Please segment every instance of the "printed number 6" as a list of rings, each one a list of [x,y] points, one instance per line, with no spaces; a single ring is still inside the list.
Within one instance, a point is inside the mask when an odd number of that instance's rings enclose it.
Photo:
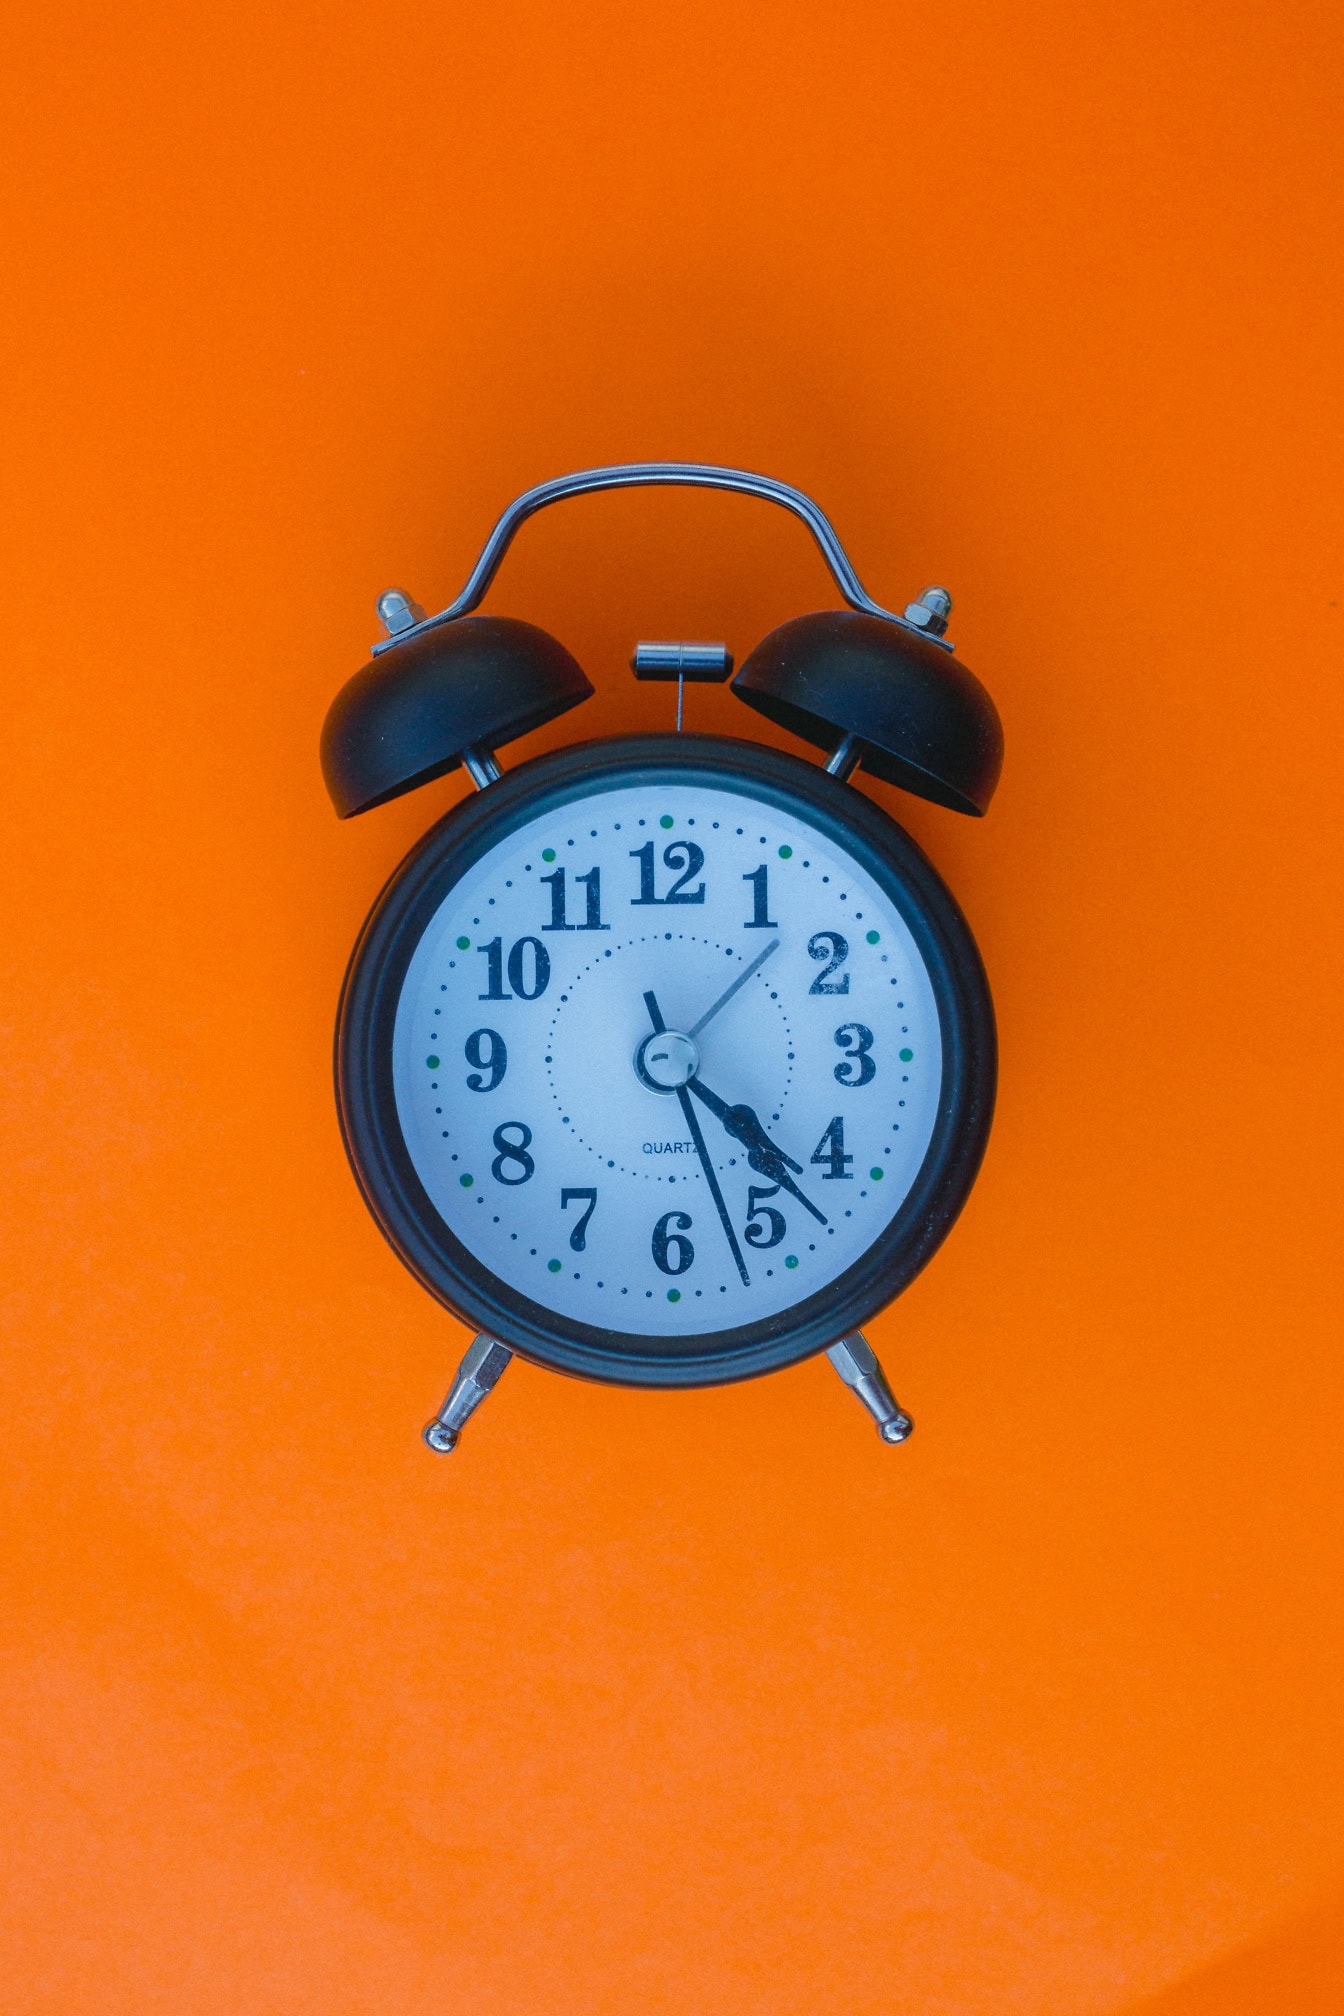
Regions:
[[[679,1275],[687,1271],[694,1262],[694,1249],[690,1240],[683,1235],[690,1230],[692,1223],[690,1216],[681,1211],[669,1211],[659,1218],[652,1233],[652,1256],[660,1271],[669,1275]],[[669,1234],[669,1225],[673,1225],[676,1229]]]

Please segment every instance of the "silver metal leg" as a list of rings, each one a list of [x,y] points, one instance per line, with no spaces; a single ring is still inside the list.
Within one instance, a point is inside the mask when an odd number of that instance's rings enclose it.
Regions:
[[[874,1417],[881,1439],[890,1444],[899,1444],[909,1438],[914,1426],[912,1418],[902,1410],[896,1401],[876,1355],[860,1331],[854,1331],[828,1349],[827,1355],[840,1376]]]
[[[425,1443],[436,1453],[450,1453],[458,1442],[462,1426],[497,1383],[514,1354],[506,1347],[484,1334],[476,1337],[464,1355],[448,1395],[439,1412],[423,1431]]]

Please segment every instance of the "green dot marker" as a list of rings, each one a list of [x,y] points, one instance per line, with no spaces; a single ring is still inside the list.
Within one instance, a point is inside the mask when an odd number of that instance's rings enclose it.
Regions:
[[[542,857],[545,862],[553,862],[556,858],[556,851],[552,848],[547,848],[543,850]]]
[[[426,1057],[426,1066],[432,1070],[440,1069],[440,1060],[438,1056],[432,1054]]]
[[[667,1292],[667,1298],[669,1302],[674,1303],[679,1302],[681,1298],[681,1292],[676,1289],[669,1289]],[[671,824],[670,819],[667,823]]]
[[[870,1179],[874,1181],[879,1181],[883,1179],[884,1173],[883,1169],[879,1167],[874,1167],[870,1169]]]
[[[792,856],[793,851],[790,845],[785,844],[780,846],[778,850],[779,857],[784,860],[789,860]]]
[[[554,1258],[548,1261],[548,1270],[552,1273],[559,1273],[562,1269],[562,1264],[560,1260]]]
[[[903,1048],[898,1052],[900,1061],[907,1063],[913,1060],[913,1051],[908,1048]]]
[[[459,1178],[460,1186],[465,1189],[469,1189],[474,1186],[474,1177],[470,1174],[462,1174]]]
[[[791,1269],[796,1268],[799,1264],[798,1257],[794,1255],[786,1255],[785,1262],[786,1267]]]
[[[470,939],[466,936],[459,936],[456,941],[457,949],[462,950],[470,949]]]
[[[665,814],[660,817],[660,826],[664,829],[670,829],[674,823],[674,818],[670,815]],[[679,1291],[677,1291],[676,1299],[679,1299]]]
[[[878,931],[874,930],[869,930],[866,934],[866,942],[871,945],[877,944],[880,939],[880,935]]]

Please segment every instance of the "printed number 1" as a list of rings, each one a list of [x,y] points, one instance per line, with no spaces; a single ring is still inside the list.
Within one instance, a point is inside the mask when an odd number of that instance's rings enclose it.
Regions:
[[[768,916],[768,868],[765,863],[754,870],[744,874],[742,879],[753,885],[753,917],[741,928],[748,929],[778,929],[777,923]]]

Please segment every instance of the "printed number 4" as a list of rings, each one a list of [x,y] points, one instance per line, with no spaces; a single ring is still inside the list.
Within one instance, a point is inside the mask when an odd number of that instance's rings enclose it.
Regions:
[[[826,1172],[821,1180],[852,1180],[848,1165],[853,1162],[854,1156],[845,1152],[844,1141],[844,1122],[842,1116],[837,1115],[829,1123],[810,1159],[811,1163],[825,1166]]]

